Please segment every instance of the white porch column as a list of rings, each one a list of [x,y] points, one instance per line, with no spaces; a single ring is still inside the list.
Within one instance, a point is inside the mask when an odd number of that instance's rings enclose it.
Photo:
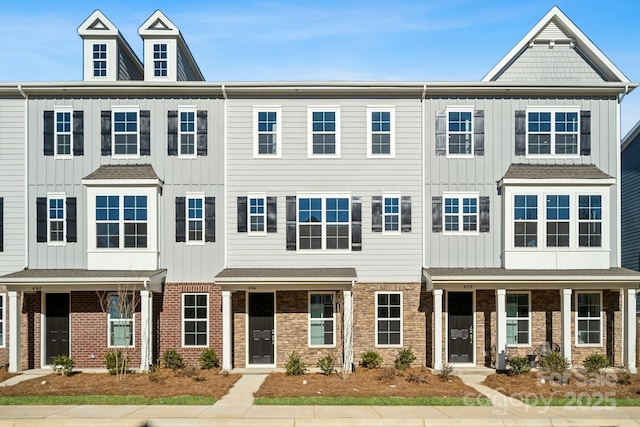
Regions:
[[[434,301],[434,329],[433,333],[434,341],[434,359],[433,368],[438,370],[443,368],[443,336],[442,329],[443,331],[442,319],[443,293],[443,289],[433,289]]]
[[[506,370],[506,357],[507,335],[506,304],[506,289],[496,289],[496,370]]]
[[[141,360],[140,371],[144,372],[148,371],[153,362],[152,360],[153,338],[153,298],[152,293],[148,290],[140,290],[141,316]]]
[[[572,289],[561,289],[561,323],[562,321],[561,330],[562,334],[561,337],[562,345],[561,343],[562,356],[568,360],[571,367],[572,363],[571,348],[572,350],[571,329],[571,307]]]
[[[354,326],[353,321],[353,300],[352,289],[343,290],[343,297],[344,301],[343,308],[343,320],[344,342],[344,355],[343,366],[347,368],[350,371],[353,364],[353,330]]]
[[[624,302],[623,311],[624,324],[623,326],[624,330],[623,361],[624,365],[631,373],[637,373],[636,358],[636,302],[637,294],[635,288],[626,289],[626,296],[623,289]]]
[[[15,291],[8,291],[9,303],[9,311],[10,315],[9,324],[9,363],[8,372],[21,372],[21,341],[20,330],[21,296],[19,292]]]
[[[222,343],[223,347],[222,354],[222,369],[229,372],[232,368],[232,318],[231,295],[231,291],[222,291]]]

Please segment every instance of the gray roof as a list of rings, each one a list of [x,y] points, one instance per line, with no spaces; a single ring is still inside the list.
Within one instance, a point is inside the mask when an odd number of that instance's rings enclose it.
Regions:
[[[139,165],[102,165],[95,171],[85,177],[84,180],[136,180],[134,179],[145,180],[149,179],[158,180],[159,178],[153,169],[151,165],[145,164]]]
[[[554,165],[520,164],[512,164],[504,175],[503,179],[611,179],[612,177],[602,171],[594,165]]]
[[[97,270],[75,269],[25,269],[20,271],[8,274],[0,277],[0,281],[4,282],[15,279],[53,280],[60,279],[89,279],[110,278],[133,279],[143,277],[153,277],[167,271],[165,269],[153,270]]]
[[[355,268],[230,268],[222,271],[215,277],[216,281],[228,279],[231,280],[268,280],[272,279],[277,280],[303,280],[307,279],[342,280],[354,280],[358,277]]]
[[[475,277],[479,280],[490,278],[494,278],[498,280],[511,280],[515,277],[522,278],[530,278],[533,280],[545,278],[550,279],[556,278],[558,280],[574,279],[587,280],[591,278],[594,280],[601,280],[604,278],[610,278],[628,279],[640,281],[640,272],[623,268],[615,267],[607,269],[562,269],[556,270],[544,269],[540,270],[520,269],[488,268],[427,268],[423,269],[424,274],[430,278],[438,280],[460,278],[470,279]]]

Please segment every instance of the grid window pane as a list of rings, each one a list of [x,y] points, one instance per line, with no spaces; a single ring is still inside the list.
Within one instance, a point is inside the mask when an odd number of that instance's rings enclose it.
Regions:
[[[507,345],[529,344],[530,319],[529,306],[529,294],[522,293],[520,294],[510,294],[512,293],[506,295],[507,336]]]
[[[334,328],[334,309],[333,294],[310,294],[310,306],[309,310],[310,322],[310,345],[335,345]]]
[[[602,247],[602,201],[600,195],[578,195],[578,238],[580,247]]]
[[[398,197],[385,197],[384,200],[383,214],[384,220],[384,231],[398,231],[400,222],[399,199]]]
[[[55,116],[56,120],[55,127],[56,155],[71,155],[71,112],[57,112]]]
[[[472,154],[472,138],[473,134],[472,125],[472,113],[469,111],[450,111],[448,114],[448,154]]]
[[[277,124],[277,111],[263,111],[258,113],[258,154],[277,154],[277,133],[278,129]]]
[[[326,111],[328,112],[312,112],[312,150],[313,154],[336,154],[336,112]]]
[[[401,309],[401,293],[379,293],[376,300],[377,304],[376,316],[377,332],[377,345],[401,345]]]
[[[154,76],[167,76],[167,44],[154,44],[153,48],[154,66]]]
[[[208,334],[208,294],[183,294],[183,340],[185,346],[206,346]]]
[[[371,148],[372,154],[391,154],[391,113],[388,111],[381,111],[375,112],[375,111],[371,113],[371,133],[372,146]]]
[[[249,198],[249,211],[250,227],[250,231],[255,232],[261,232],[265,231],[265,198]]]
[[[203,235],[204,219],[203,212],[203,198],[187,198],[187,213],[188,235],[188,241],[203,241]]]
[[[106,77],[107,73],[107,44],[93,44],[93,49],[92,53],[93,61],[93,76],[98,77]]]
[[[181,111],[180,114],[179,135],[180,141],[180,155],[195,155],[195,141],[196,137],[195,120],[195,112],[191,111]]]
[[[601,332],[602,312],[601,297],[600,293],[577,293],[577,334],[578,344],[601,344]]]

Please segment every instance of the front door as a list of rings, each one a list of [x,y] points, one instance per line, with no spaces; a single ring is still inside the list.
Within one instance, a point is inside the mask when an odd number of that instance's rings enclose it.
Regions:
[[[269,365],[274,363],[274,306],[274,293],[249,293],[248,305],[249,323],[249,351],[248,349],[249,358],[248,363],[251,364]]]
[[[474,363],[473,350],[473,292],[448,292],[448,363]]]
[[[47,293],[45,297],[46,316],[45,323],[46,327],[45,348],[45,364],[52,365],[55,358],[60,355],[65,355],[70,356],[69,351],[69,293]]]

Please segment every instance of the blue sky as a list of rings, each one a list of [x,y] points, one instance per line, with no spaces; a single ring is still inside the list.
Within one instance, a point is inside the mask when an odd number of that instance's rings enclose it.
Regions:
[[[0,50],[0,82],[58,81],[82,80],[82,43],[76,29],[95,9],[99,9],[116,25],[138,55],[142,58],[142,42],[137,32],[138,28],[156,9],[160,9],[179,27],[207,81],[376,80],[399,81],[479,81],[554,5],[558,6],[609,58],[631,81],[640,82],[640,0],[530,0],[510,1],[432,0],[404,1],[354,0],[292,1],[228,1],[162,0],[152,1],[24,0],[0,2],[0,35],[5,42]],[[640,87],[624,98],[621,108],[622,114],[621,137],[640,119]]]

